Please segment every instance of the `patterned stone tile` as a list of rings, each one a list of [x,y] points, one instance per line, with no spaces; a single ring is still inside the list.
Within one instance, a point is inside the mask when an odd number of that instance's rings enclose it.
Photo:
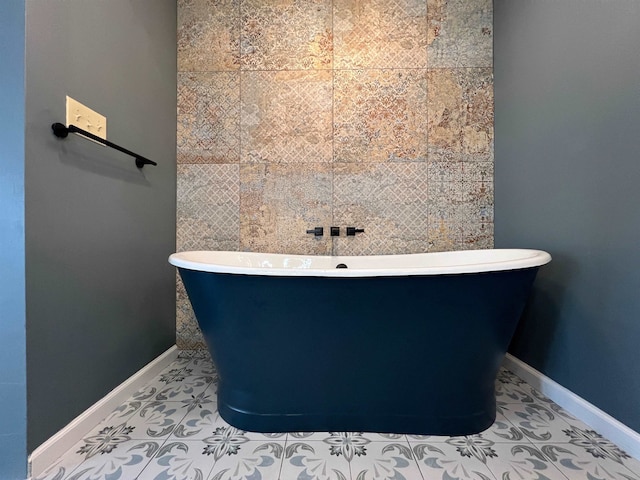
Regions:
[[[491,68],[457,68],[455,69],[434,69],[428,71],[428,126],[429,160],[434,161],[493,161],[493,75]]]
[[[214,380],[213,376],[203,375],[176,378],[168,383],[161,382],[157,379],[149,383],[138,391],[136,391],[129,401],[158,402],[181,402],[184,406],[189,407],[193,399],[205,391]]]
[[[256,433],[246,432],[233,427],[220,418],[212,392],[215,380],[199,393],[190,396],[184,394],[195,387],[202,390],[202,377],[181,374],[199,369],[210,371],[211,362],[201,353],[183,353],[181,359],[191,362],[174,374],[174,383],[168,388],[160,375],[141,390],[149,398],[157,395],[158,390],[174,393],[173,399],[156,400],[149,402],[127,401],[35,480],[121,480],[248,479],[367,480],[371,479],[496,480],[564,480],[640,480],[640,462],[592,430],[568,423],[548,407],[552,403],[510,372],[502,369],[497,382],[530,392],[540,403],[526,401],[502,405],[506,416],[498,415],[498,420],[492,428],[477,435],[450,437],[350,432]],[[518,427],[507,428],[511,422]],[[544,439],[550,431],[552,438]]]
[[[365,68],[425,68],[427,64],[427,6],[425,0],[334,0],[334,56],[335,68],[340,69]]]
[[[576,427],[583,430],[587,430],[591,428],[582,421],[578,419],[544,395],[532,387],[525,383],[532,393],[534,403],[537,403],[549,409],[560,418],[561,418],[572,427]]]
[[[533,388],[513,373],[505,369],[501,369],[496,380],[496,398],[499,406],[509,403],[533,403],[536,401]]]
[[[196,250],[217,250],[226,249],[237,250],[239,234],[239,165],[204,165],[194,164],[192,165],[179,165],[177,173],[177,251]]]
[[[496,396],[499,411],[504,411],[507,404],[518,404],[522,405],[533,404],[537,404],[551,411],[556,417],[561,419],[570,426],[583,430],[588,430],[591,428],[583,422],[572,415],[564,409],[509,370],[502,368],[498,374],[496,382]]]
[[[175,378],[179,376],[184,376],[186,369],[187,365],[191,364],[191,359],[183,357],[179,357],[165,368],[157,377],[158,378],[166,383],[170,382]],[[192,373],[188,373],[189,375]]]
[[[166,480],[209,479],[208,474],[212,470],[214,462],[211,457],[204,452],[205,444],[200,441],[191,441],[187,440],[179,441],[173,441],[169,440],[156,451],[154,456],[141,473],[137,480],[153,480],[162,479]]]
[[[493,188],[493,162],[485,161],[470,162],[448,160],[450,161],[429,161],[429,168],[429,238],[431,251],[439,251],[467,249],[493,248],[494,193]]]
[[[486,462],[487,466],[493,473],[496,479],[535,479],[558,480],[566,480],[566,478],[549,459],[544,456],[539,449],[525,441],[520,442],[506,443],[498,443],[492,446],[495,455],[487,457]]]
[[[430,182],[430,204],[433,208],[430,215],[436,220],[457,221],[464,224],[469,223],[493,223],[493,182],[474,182],[461,179],[455,182]]]
[[[493,223],[479,224],[463,224],[455,222],[440,221],[436,221],[429,224],[429,251],[473,250],[476,249],[493,249],[493,244],[494,227]]]
[[[444,159],[446,160],[429,160],[429,174],[430,184],[436,184],[452,182],[481,183],[493,183],[494,171],[494,165],[492,161],[486,161],[468,162]]]
[[[178,348],[184,351],[197,351],[206,348],[206,344],[201,331],[199,327],[185,289],[181,280],[178,276],[177,282],[176,305],[176,344]]]
[[[179,351],[178,358],[191,359],[206,359],[210,358],[210,352],[205,348],[201,348],[203,349],[181,350]]]
[[[238,171],[234,183],[221,178],[234,170],[178,169],[178,249],[268,250],[327,253],[331,247],[327,237],[308,246],[309,238],[290,237],[288,232],[314,226],[349,225],[356,220],[368,223],[366,235],[334,239],[334,251],[349,254],[412,252],[493,247],[493,93],[491,64],[492,8],[490,0],[471,2],[454,0],[178,0],[178,163],[183,164],[251,164],[424,162],[429,159],[428,185],[430,198],[426,204],[389,206],[379,216],[374,199],[369,210],[350,198],[333,207],[339,196],[326,201],[312,193],[317,186],[287,183],[303,174],[275,179],[276,169],[262,175],[270,181],[251,183],[243,198],[262,210],[240,212]],[[204,343],[181,283],[178,287],[177,342],[180,348],[204,348]],[[307,200],[296,206],[280,192],[297,191]],[[261,197],[263,188],[276,188],[265,203]],[[325,214],[333,208],[339,214],[331,224]],[[311,215],[316,201],[323,211]]]
[[[331,219],[331,166],[327,164],[288,164],[284,165],[272,164],[243,164],[240,169],[241,187],[240,250],[277,253],[329,255],[331,247],[330,237],[326,235],[318,238],[305,232],[317,226],[328,226]]]
[[[217,410],[217,403],[214,401],[207,404],[203,404],[202,408],[191,409],[181,423],[175,430],[171,438],[173,440],[202,440],[210,436],[216,431],[237,431],[250,440],[267,442],[268,441],[279,441],[284,442],[287,438],[287,433],[270,433],[247,432],[236,429],[227,423],[219,414]]]
[[[177,41],[178,71],[218,71],[239,70],[240,48],[239,0],[178,0],[178,36]]]
[[[428,193],[427,164],[419,162],[413,163],[402,163],[377,163],[362,164],[350,163],[334,165],[333,218],[333,225],[353,226],[366,229],[354,237],[336,237],[334,241],[334,255],[366,255],[412,253],[425,252],[427,248],[427,226],[429,197]]]
[[[548,459],[563,473],[572,480],[640,480],[640,461],[632,458],[616,446],[592,431],[584,431],[572,438],[571,443],[561,444],[552,444],[537,446]]]
[[[140,401],[127,401],[112,411],[99,425],[110,425],[119,424],[125,422],[135,414],[136,414],[141,410],[144,405],[144,403]]]
[[[215,401],[200,408],[192,409],[186,416],[178,427],[174,431],[169,440],[175,440],[179,441],[186,440],[200,440],[211,435],[217,428],[229,426],[220,417],[217,408]]]
[[[477,434],[466,436],[444,436],[422,435],[406,435],[410,441],[427,442],[433,444],[445,442],[454,443],[460,443],[464,441],[483,443],[487,442],[491,444],[508,442],[521,441],[524,437],[502,413],[499,407],[495,422],[487,429]]]
[[[83,439],[74,445],[52,466],[33,480],[92,479],[108,478],[108,474],[116,474],[111,478],[127,478],[121,474],[131,474],[131,478],[136,478],[136,474],[142,469],[150,457],[143,451],[129,455],[128,449],[131,453],[137,449],[133,445],[142,444],[142,450],[148,447],[152,449],[157,448],[161,442],[132,440],[133,429],[125,423],[126,419],[131,417],[143,404],[139,402],[127,402],[117,409],[103,422],[86,435]],[[131,469],[124,465],[127,461],[131,462]],[[109,425],[104,424],[109,421]]]
[[[105,438],[113,431],[118,431],[118,426],[121,425],[129,426],[128,424],[134,416],[138,416],[147,403],[140,400],[129,400],[117,408],[100,423],[86,434],[84,438],[96,438],[103,434]],[[130,438],[139,438],[141,437],[132,435],[132,432],[127,432],[127,436]],[[142,438],[149,438],[147,435]],[[138,431],[135,435],[139,435]]]
[[[332,158],[332,131],[331,126],[332,104],[332,77],[330,71],[315,71],[242,72],[241,139],[242,147],[241,162],[286,163],[330,162]]]
[[[202,73],[178,73],[177,159],[178,163],[238,163],[240,156],[240,74],[236,72],[206,72]]]
[[[492,45],[493,39],[493,9],[492,0],[428,0],[427,4],[428,20],[428,68],[459,67],[492,67],[493,57]]]
[[[333,45],[331,0],[294,0],[290,1],[270,0],[241,0],[241,69],[246,70],[327,69],[332,67]]]
[[[33,480],[62,480],[67,477],[82,463],[83,459],[79,454],[72,453],[72,451],[69,451],[43,472],[35,476],[29,478]]]
[[[527,440],[533,443],[567,443],[570,439],[568,432],[571,426],[548,407],[537,403],[517,404],[505,404],[501,405],[501,409],[506,418],[521,432]]]
[[[461,242],[458,248],[463,250],[478,249],[494,249],[494,223],[477,223],[465,225],[461,232]]]
[[[508,421],[505,415],[498,410],[496,417],[496,421],[489,428],[482,432],[471,436],[472,437],[480,437],[491,441],[495,443],[500,443],[517,441],[522,439],[522,434],[514,427],[512,423]]]
[[[70,476],[63,477],[67,480],[100,480],[104,479],[119,480],[138,478],[138,474],[142,471],[162,445],[163,440],[134,440],[128,439],[126,434],[113,432],[110,436],[90,444],[83,440],[84,446],[76,454],[84,456],[84,461],[75,468]]]
[[[407,441],[389,443],[374,442],[367,444],[365,451],[362,455],[358,455],[354,456],[350,463],[352,477],[361,480],[395,479],[421,479],[421,474],[417,462],[411,449]]]
[[[140,480],[160,480],[213,479],[217,480],[246,479],[277,480],[281,465],[285,442],[261,442],[251,441],[238,430],[231,429],[213,433],[204,439],[192,440],[169,441],[159,449],[156,455],[138,478]]]
[[[331,445],[322,441],[301,441],[294,438],[287,441],[281,473],[281,479],[339,480],[344,480],[352,478],[350,471],[350,461],[354,455],[362,454],[363,444],[356,441],[350,449],[342,448],[338,445]]]
[[[177,166],[177,237],[176,242],[178,251],[199,250],[239,250],[239,208],[240,202],[239,165],[220,165],[186,164]],[[205,344],[183,284],[178,275],[176,295],[176,342],[180,349],[205,349]]]
[[[204,375],[216,377],[217,375],[217,370],[212,361],[208,351],[206,351],[206,358],[194,358],[188,365],[184,370],[183,374],[190,375]]]
[[[427,152],[427,89],[426,72],[422,70],[350,70],[335,72],[334,127],[334,161],[341,162],[425,161]]]
[[[187,410],[182,408],[182,404],[177,402],[171,402],[153,401],[149,402],[131,401],[129,405],[140,403],[141,405],[130,415],[125,418],[120,418],[112,416],[106,419],[84,437],[87,445],[92,445],[97,442],[102,442],[120,432],[132,439],[162,439],[167,438],[184,417]]]
[[[213,452],[208,455],[215,457],[215,464],[210,474],[212,479],[219,480],[255,479],[266,480],[279,480],[283,459],[285,442],[272,442],[250,441],[242,432],[236,431],[236,433],[218,432],[204,440],[207,444],[204,452]]]
[[[495,454],[492,442],[478,438],[452,437],[450,441],[442,443],[427,443],[413,440],[409,437],[409,443],[424,479],[445,480],[452,479],[467,480],[491,480],[493,476],[486,463],[488,457]]]

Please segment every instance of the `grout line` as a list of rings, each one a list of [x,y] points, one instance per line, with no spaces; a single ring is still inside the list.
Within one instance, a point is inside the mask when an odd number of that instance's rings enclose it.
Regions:
[[[280,468],[278,472],[278,480],[287,480],[282,477],[282,471],[283,471],[286,454],[286,450],[288,445],[289,439],[289,433],[286,433],[284,442],[283,443],[283,448],[281,462],[280,464]]]
[[[331,225],[335,225],[335,155],[335,85],[335,74],[336,70],[335,59],[335,30],[334,26],[335,2],[332,0],[331,5],[331,18],[332,52],[332,63],[331,78],[332,82],[331,117],[331,122],[330,126],[331,130],[331,190],[330,194],[331,216],[330,221]],[[336,246],[338,236],[335,238],[330,236],[331,247],[330,254],[332,256],[336,256],[337,244]]]
[[[188,409],[182,416],[180,420],[176,422],[172,431],[164,440],[159,446],[158,451],[154,453],[142,470],[140,472],[136,478],[140,478],[141,476],[162,449],[169,441],[174,434],[175,430],[182,424],[189,413]],[[164,405],[174,403],[179,404],[183,403],[178,401],[173,402],[165,399],[162,403]],[[182,368],[184,369],[192,363],[194,362],[192,357],[189,362]],[[215,464],[213,464],[209,473],[210,473],[213,468]],[[205,389],[209,386],[211,382],[210,382]],[[188,378],[188,375],[183,378]],[[183,379],[181,382],[185,381]]]
[[[243,106],[243,76],[242,43],[243,39],[242,16],[242,2],[238,1],[238,47],[238,101],[238,146],[237,169],[237,223],[237,233],[236,250],[240,252],[242,243],[242,181],[241,172],[243,148],[243,129],[242,124]]]
[[[417,468],[419,473],[420,473],[422,480],[426,480],[421,468],[420,467],[420,463],[417,458],[414,452],[413,451],[411,443],[407,434],[403,435],[404,439],[405,442],[408,447],[411,454],[411,457]]]

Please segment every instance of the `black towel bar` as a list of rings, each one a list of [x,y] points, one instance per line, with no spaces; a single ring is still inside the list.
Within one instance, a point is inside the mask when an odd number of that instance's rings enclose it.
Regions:
[[[95,141],[131,156],[135,158],[135,163],[138,168],[142,168],[145,164],[157,165],[157,163],[133,152],[117,145],[107,140],[97,136],[74,125],[69,125],[68,127],[61,123],[55,123],[51,125],[54,135],[60,138],[66,138],[70,132],[73,133],[78,133]]]

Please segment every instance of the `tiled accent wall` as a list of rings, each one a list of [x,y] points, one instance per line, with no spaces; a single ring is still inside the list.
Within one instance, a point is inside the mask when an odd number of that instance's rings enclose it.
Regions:
[[[493,137],[492,0],[178,0],[178,249],[218,249],[340,255],[386,254],[493,247]],[[203,344],[182,286],[178,287],[177,341],[180,348],[199,348]],[[304,232],[311,227],[358,226],[366,230],[359,236],[316,239]]]

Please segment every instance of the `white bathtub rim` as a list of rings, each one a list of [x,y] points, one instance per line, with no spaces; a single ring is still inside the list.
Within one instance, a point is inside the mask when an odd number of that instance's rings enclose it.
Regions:
[[[191,251],[174,253],[169,258],[169,263],[183,269],[206,272],[266,276],[339,277],[373,277],[466,274],[514,270],[539,267],[551,261],[551,255],[545,251],[529,249],[488,249],[397,255],[362,256],[328,256],[294,255],[228,251]],[[422,261],[424,265],[397,267],[379,267],[381,263],[393,262]],[[350,264],[360,264],[368,261],[372,266],[365,268],[351,267]],[[279,263],[283,265],[287,263],[298,263],[298,267],[272,266]],[[433,259],[444,260],[444,264],[427,265]],[[347,264],[348,268],[335,268],[340,263]]]

